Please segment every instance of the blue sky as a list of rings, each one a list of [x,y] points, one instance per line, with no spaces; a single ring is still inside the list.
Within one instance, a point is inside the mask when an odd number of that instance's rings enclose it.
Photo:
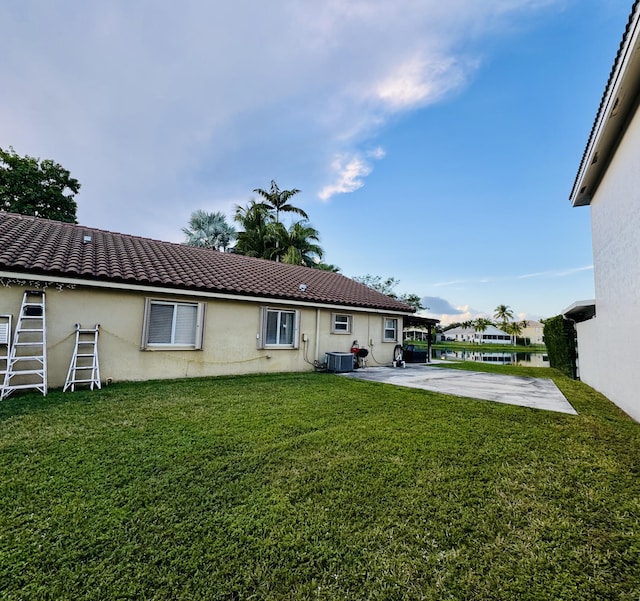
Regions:
[[[589,208],[571,208],[568,197],[632,4],[631,0],[349,0],[326,0],[318,4],[291,0],[217,2],[152,0],[99,2],[8,0],[0,5],[0,36],[3,40],[3,63],[0,73],[0,147],[62,163],[81,183],[78,217],[83,225],[178,242],[192,210],[232,212],[255,196],[251,191],[276,179],[281,189],[300,188],[294,201],[308,212],[312,226],[319,229],[326,262],[338,265],[346,276],[377,275],[399,279],[398,291],[424,296],[431,314],[447,322],[492,314],[497,304],[506,304],[521,318],[551,317],[573,302],[594,297]]]

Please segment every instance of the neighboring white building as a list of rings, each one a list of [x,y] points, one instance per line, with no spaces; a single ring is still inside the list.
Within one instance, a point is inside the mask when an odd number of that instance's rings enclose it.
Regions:
[[[446,331],[442,334],[444,339],[459,342],[485,343],[502,344],[510,344],[514,341],[511,336],[494,326],[488,326],[487,329],[481,332],[472,327],[472,328],[457,327]]]
[[[640,2],[635,1],[576,178],[570,197],[573,206],[590,206],[591,212],[595,297],[595,303],[583,302],[575,303],[564,312],[565,317],[575,320],[577,329],[580,378],[605,395],[635,419],[640,421],[640,371],[638,367],[637,342],[640,337],[640,114],[637,109],[640,98]]]

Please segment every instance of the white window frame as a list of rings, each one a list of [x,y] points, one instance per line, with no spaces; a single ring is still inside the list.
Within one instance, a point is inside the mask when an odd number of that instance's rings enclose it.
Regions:
[[[341,313],[332,313],[332,328],[331,333],[341,335],[346,334],[351,334],[353,330],[353,317],[351,314]],[[347,318],[345,320],[338,322],[338,318]],[[347,326],[345,328],[341,326]]]
[[[398,318],[388,317],[384,317],[382,322],[383,330],[382,338],[383,342],[398,342],[398,334],[399,322]],[[394,322],[395,325],[391,328],[387,327],[387,322]],[[389,332],[393,332],[393,336],[391,337],[386,334]]]
[[[141,348],[144,350],[201,350],[203,347],[206,303],[200,302],[171,301],[163,299],[146,298],[145,302],[143,326]],[[153,306],[168,306],[173,307],[172,323],[170,341],[153,343],[149,342],[151,314]],[[196,308],[196,315],[193,342],[188,344],[180,343],[175,343],[175,337],[176,319],[181,307]]]
[[[300,311],[295,309],[264,306],[260,308],[260,330],[257,337],[259,349],[295,349],[299,348]],[[283,314],[293,314],[293,325],[292,342],[280,343],[280,337],[282,318]],[[276,330],[277,342],[267,342],[267,331],[269,314],[275,314],[278,326]]]

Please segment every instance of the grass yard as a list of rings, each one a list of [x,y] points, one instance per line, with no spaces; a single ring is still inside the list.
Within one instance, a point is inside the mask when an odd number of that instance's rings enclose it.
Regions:
[[[596,600],[637,601],[640,597],[640,428],[599,394],[548,369],[506,368],[506,372],[552,376],[580,415],[571,416],[314,373],[112,385],[100,391],[17,396],[0,403],[0,599],[7,600],[87,599],[214,600],[382,599],[387,600]]]

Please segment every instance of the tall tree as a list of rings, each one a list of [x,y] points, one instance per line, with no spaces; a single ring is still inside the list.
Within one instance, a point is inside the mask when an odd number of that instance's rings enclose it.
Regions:
[[[237,235],[237,241],[234,252],[248,256],[271,259],[272,251],[276,244],[276,231],[270,218],[269,210],[266,204],[251,200],[245,208],[236,204],[235,220],[241,228]]]
[[[315,267],[317,263],[323,256],[323,249],[315,242],[319,242],[319,232],[304,220],[293,223],[286,231],[280,223],[281,241],[278,254],[281,261],[285,263]]]
[[[417,311],[427,309],[422,303],[421,297],[415,294],[396,294],[394,290],[396,286],[401,282],[398,279],[391,277],[384,279],[380,276],[375,276],[368,274],[364,276],[355,276],[352,279],[388,296],[399,300],[407,304],[412,307]]]
[[[384,294],[393,298],[397,296],[394,291],[394,288],[401,282],[395,278],[391,277],[384,279],[380,276],[374,276],[370,274],[363,276],[354,276],[352,279]]]
[[[487,318],[479,317],[474,322],[474,329],[481,334],[479,340],[482,344],[482,335],[488,328],[488,327],[493,325],[493,322]]]
[[[499,320],[505,323],[513,319],[513,311],[506,305],[502,304],[497,306],[494,312],[494,318]]]
[[[517,337],[522,333],[522,328],[520,322],[504,322],[500,327],[506,333],[513,337],[513,345],[515,345]]]
[[[77,204],[73,197],[80,191],[80,183],[70,176],[70,172],[54,161],[18,155],[11,146],[8,151],[0,148],[0,209],[21,214],[37,216],[63,222],[76,223]]]
[[[280,223],[280,212],[295,213],[308,220],[308,216],[304,210],[289,203],[289,200],[301,191],[299,189],[285,190],[280,190],[275,180],[272,179],[269,190],[258,188],[253,190],[263,198],[265,204],[274,214],[276,223]]]
[[[235,239],[237,234],[235,228],[231,225],[227,223],[226,216],[221,212],[208,213],[202,210],[197,210],[191,214],[187,228],[182,228],[183,233],[187,236],[186,244],[192,246],[208,248],[217,250],[226,251]]]

